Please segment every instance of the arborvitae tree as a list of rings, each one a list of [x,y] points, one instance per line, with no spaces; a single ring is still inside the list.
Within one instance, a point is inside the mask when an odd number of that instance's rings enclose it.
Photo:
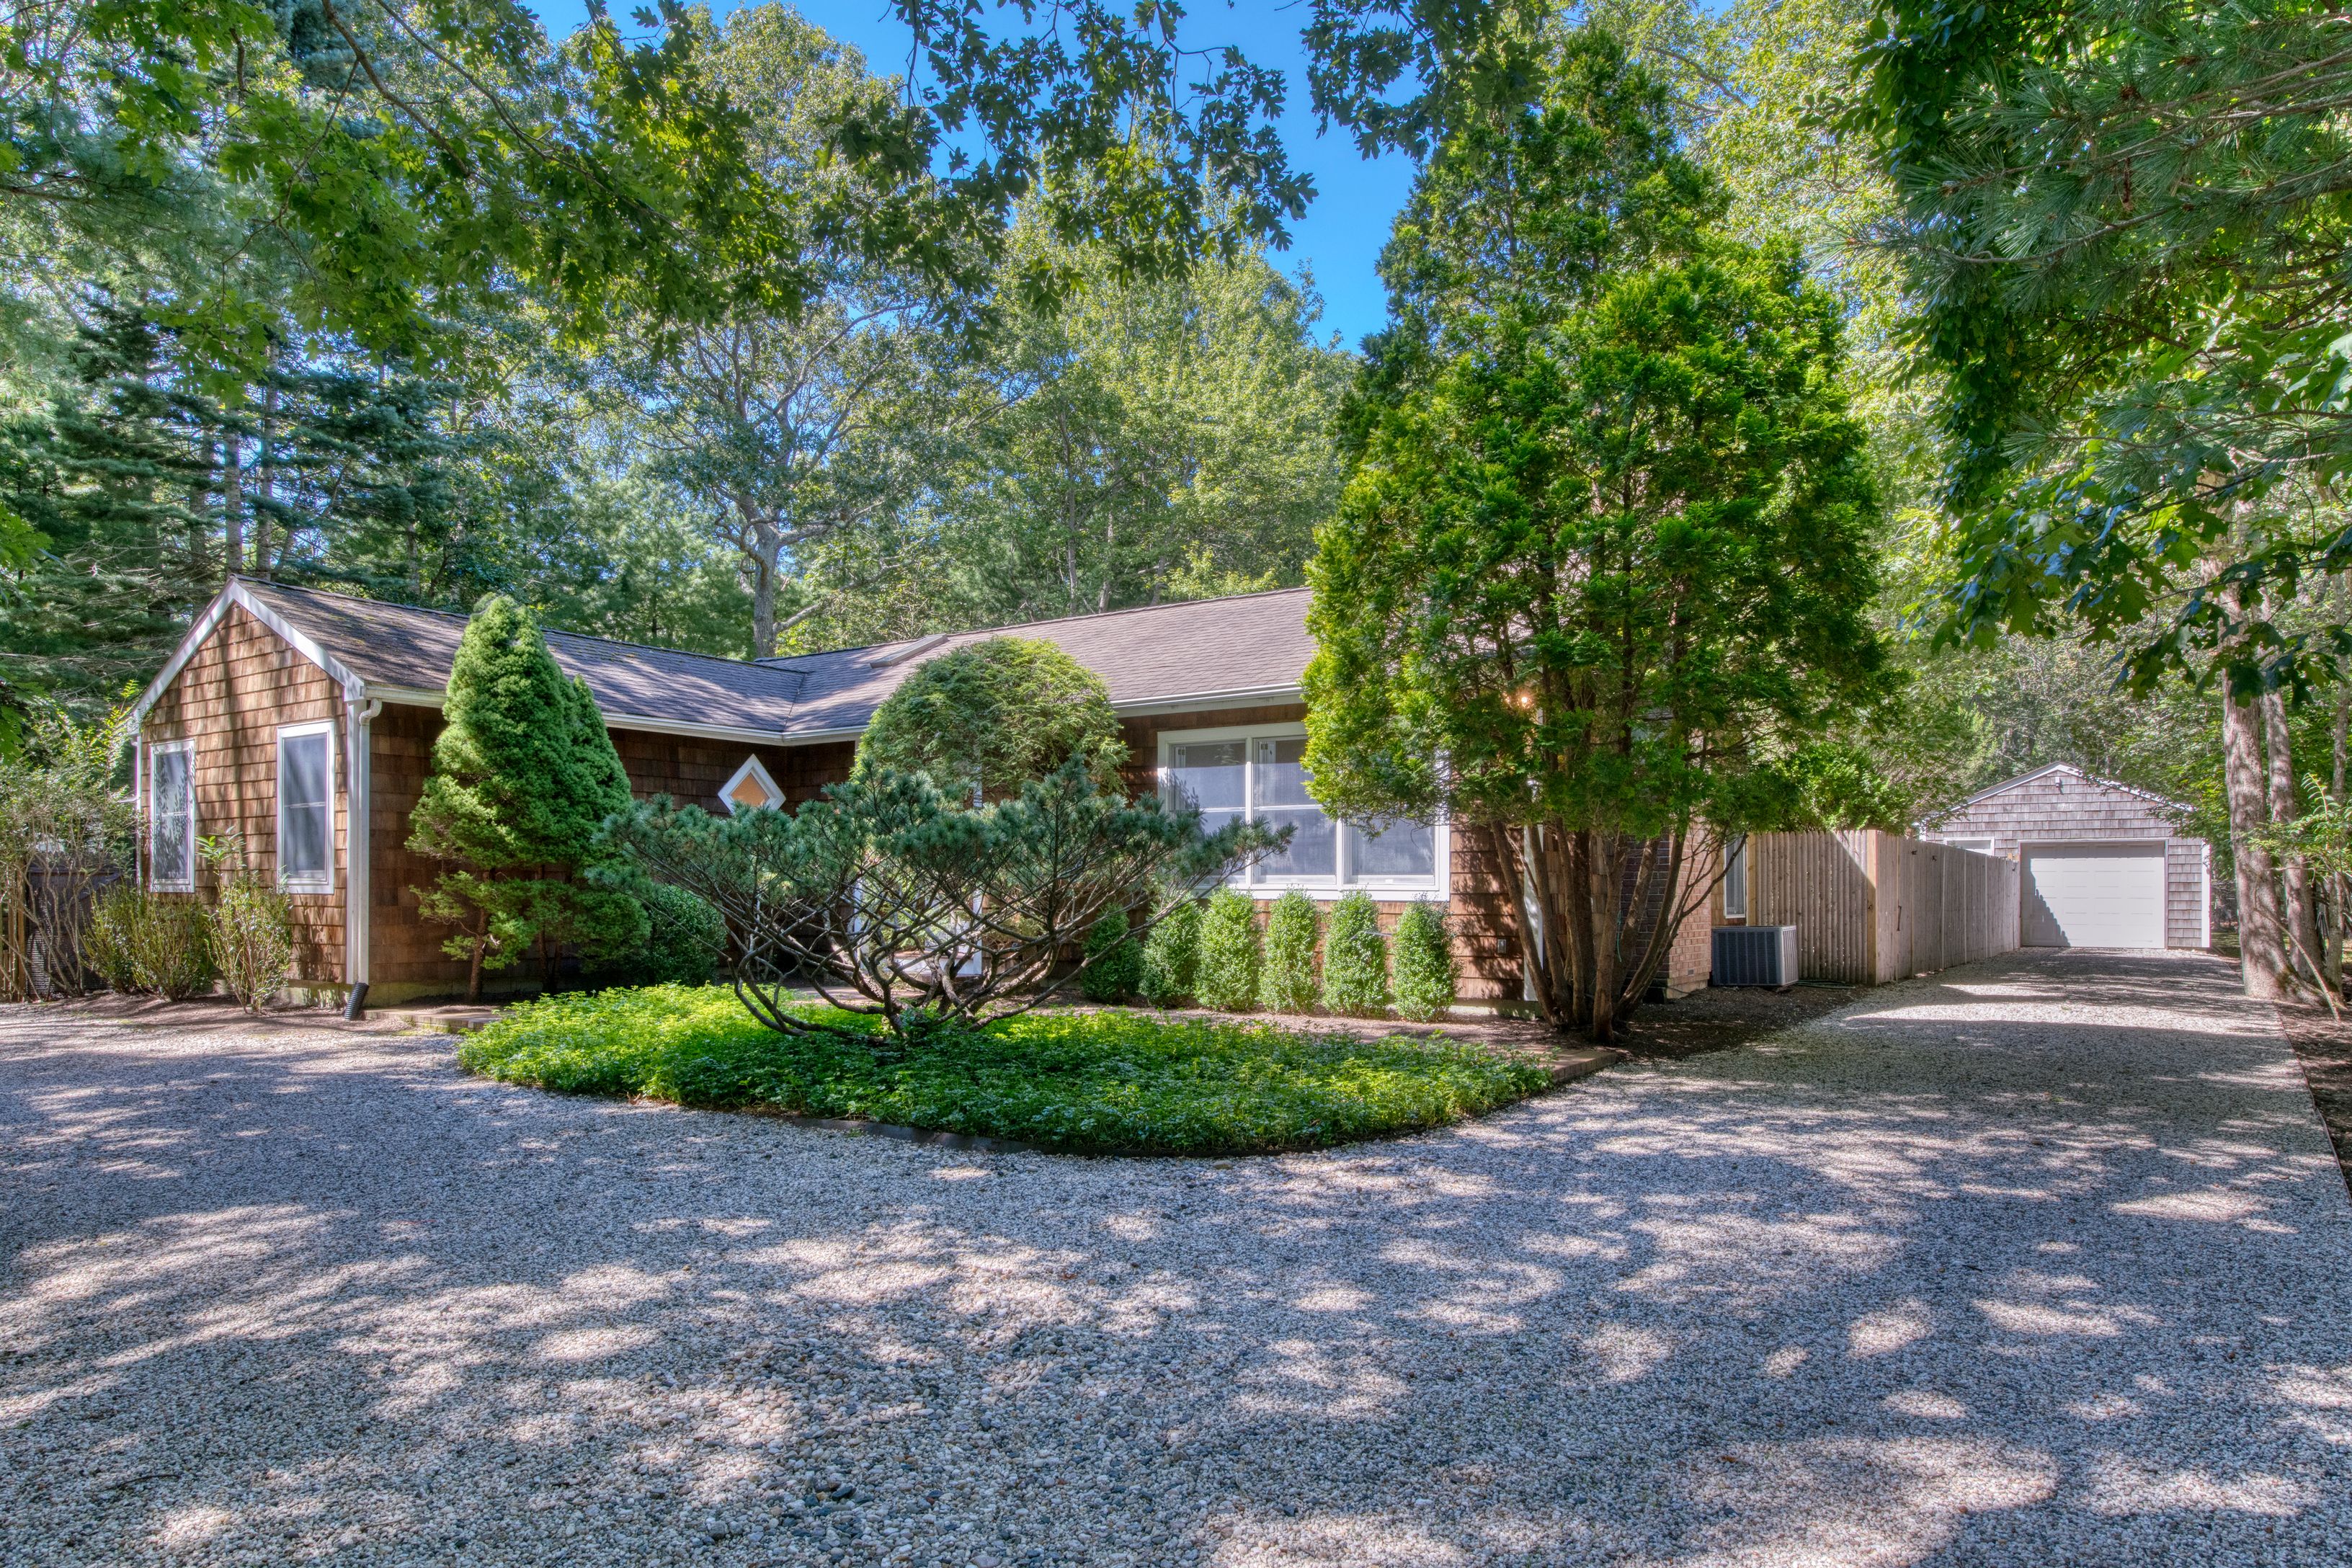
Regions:
[[[1448,1015],[1456,999],[1457,969],[1444,917],[1434,906],[1417,902],[1404,910],[1394,933],[1394,989],[1396,1012],[1408,1020],[1424,1023]]]
[[[1199,966],[1193,991],[1201,1005],[1222,1012],[1249,1012],[1257,1006],[1262,952],[1254,898],[1227,888],[1217,892],[1208,903],[1202,923]]]
[[[593,839],[603,820],[631,803],[626,778],[585,682],[567,679],[558,668],[529,612],[506,596],[485,597],[469,622],[451,671],[443,730],[435,745],[434,767],[413,816],[409,848],[449,866],[430,889],[417,889],[425,917],[461,927],[444,951],[469,961],[468,1000],[478,999],[483,972],[506,967],[536,944],[551,980],[557,950],[568,942],[588,957],[628,950],[645,938],[646,916],[627,894],[583,883],[576,875],[593,859]]]
[[[1373,1017],[1383,1015],[1389,1000],[1387,944],[1379,927],[1377,908],[1370,897],[1361,893],[1350,893],[1336,904],[1327,931],[1322,994],[1323,1006],[1336,1015]]]
[[[1198,900],[1186,896],[1154,926],[1144,943],[1139,993],[1154,1006],[1170,1007],[1192,996],[1197,981],[1204,908]]]
[[[1081,992],[1089,1001],[1107,1004],[1123,1002],[1139,989],[1144,971],[1144,950],[1129,933],[1129,919],[1125,910],[1115,909],[1107,912],[1094,926],[1087,942],[1087,963],[1078,978]]]
[[[1281,1013],[1305,1013],[1312,1008],[1318,996],[1317,952],[1319,924],[1313,900],[1295,889],[1276,900],[1270,911],[1265,937],[1265,958],[1259,990],[1260,1002],[1267,1010]]]

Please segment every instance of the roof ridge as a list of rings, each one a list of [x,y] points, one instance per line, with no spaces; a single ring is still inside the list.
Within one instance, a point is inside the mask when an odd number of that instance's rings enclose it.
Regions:
[[[923,637],[935,635],[952,637],[988,636],[1085,621],[1162,612],[1175,609],[1311,592],[1310,585],[1305,585],[1173,601],[1023,622],[1003,624],[940,634],[926,633],[865,645],[853,645],[787,656],[778,655],[748,662],[771,669],[803,659],[826,658],[917,641]]]
[[[637,643],[541,624],[542,634],[628,649],[725,663],[736,668],[772,671],[777,666],[762,661],[743,659],[688,649]],[[391,608],[463,622],[471,620],[467,614],[341,593],[334,590],[247,578],[238,578],[249,588],[285,592],[310,596],[341,598],[351,603]]]

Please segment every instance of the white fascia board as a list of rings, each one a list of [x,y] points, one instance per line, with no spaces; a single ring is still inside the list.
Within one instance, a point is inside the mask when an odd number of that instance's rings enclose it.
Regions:
[[[165,665],[131,708],[131,720],[134,729],[142,723],[149,710],[183,671],[199,647],[218,629],[232,605],[241,607],[341,686],[348,700],[364,700],[368,693],[363,680],[324,651],[315,641],[248,592],[241,579],[232,579],[196,620]]]
[[[1141,717],[1202,711],[1241,706],[1255,706],[1303,701],[1303,689],[1294,682],[1280,685],[1208,691],[1161,699],[1113,703],[1113,711],[1124,717]]]
[[[651,718],[607,711],[602,714],[606,728],[774,747],[793,742],[778,731]],[[440,689],[383,686],[369,687],[369,696],[386,704],[440,710],[446,706],[446,692]]]

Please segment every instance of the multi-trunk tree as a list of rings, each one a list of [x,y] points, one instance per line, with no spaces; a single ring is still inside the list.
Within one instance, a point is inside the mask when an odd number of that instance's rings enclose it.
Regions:
[[[1568,35],[1529,101],[1493,110],[1439,147],[1384,257],[1398,323],[1367,370],[1357,417],[1355,474],[1311,568],[1318,653],[1307,674],[1309,765],[1319,799],[1351,819],[1446,816],[1488,837],[1512,878],[1524,965],[1547,1018],[1605,1039],[1638,1003],[1715,874],[1707,836],[1816,817],[1805,754],[1832,719],[1885,695],[1884,655],[1868,620],[1878,502],[1859,428],[1838,389],[1839,312],[1787,251],[1753,249],[1711,232],[1720,197],[1676,146],[1660,87],[1604,35]]]

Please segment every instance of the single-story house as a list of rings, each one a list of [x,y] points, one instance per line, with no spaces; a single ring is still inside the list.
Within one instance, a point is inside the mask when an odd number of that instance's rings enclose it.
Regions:
[[[297,984],[338,990],[362,985],[381,1004],[461,989],[466,967],[440,951],[450,931],[421,919],[416,893],[440,868],[406,850],[464,616],[240,579],[212,602],[135,706],[137,791],[151,822],[144,872],[152,889],[194,893],[207,876],[195,842],[234,830],[291,897],[298,921]],[[1405,822],[1376,835],[1328,819],[1305,790],[1302,676],[1312,652],[1304,588],[1106,613],[1006,628],[1055,643],[1105,680],[1134,758],[1132,785],[1184,789],[1213,822],[1240,813],[1297,828],[1286,856],[1249,873],[1247,890],[1267,900],[1294,886],[1321,900],[1366,890],[1391,922],[1412,901],[1447,905],[1463,965],[1465,1003],[1508,1002],[1520,994],[1509,909],[1498,900],[1494,849],[1475,832]],[[636,795],[664,794],[718,811],[802,803],[848,774],[857,737],[877,708],[923,660],[992,634],[934,635],[885,645],[749,662],[547,631],[556,662],[592,688]],[[1681,990],[1705,984],[1705,932],[1678,966]]]
[[[2211,945],[2211,851],[2207,841],[2180,831],[2186,806],[2126,784],[2092,776],[2074,765],[2057,763],[2036,769],[1977,794],[1937,819],[1925,836],[1945,844],[2009,858],[2021,867],[2021,944],[2027,947],[2206,948]]]

